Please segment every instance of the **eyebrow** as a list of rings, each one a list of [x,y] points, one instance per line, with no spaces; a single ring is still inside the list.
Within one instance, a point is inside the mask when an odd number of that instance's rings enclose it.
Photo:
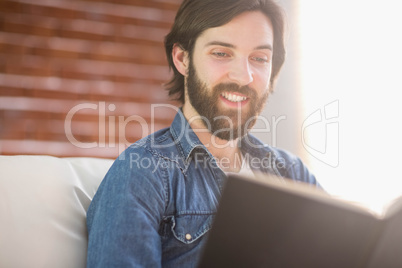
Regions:
[[[230,48],[234,48],[236,47],[232,44],[224,42],[218,41],[211,41],[204,46],[208,47],[206,46],[211,46],[216,45]],[[272,45],[268,44],[264,45],[258,46],[253,50],[260,50],[267,49],[272,51]]]

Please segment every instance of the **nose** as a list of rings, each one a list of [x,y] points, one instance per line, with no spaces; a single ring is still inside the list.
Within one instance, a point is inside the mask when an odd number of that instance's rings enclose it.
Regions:
[[[250,64],[248,59],[238,59],[232,63],[234,64],[232,65],[228,75],[230,80],[240,85],[241,86],[247,85],[253,82],[253,73],[250,67]]]

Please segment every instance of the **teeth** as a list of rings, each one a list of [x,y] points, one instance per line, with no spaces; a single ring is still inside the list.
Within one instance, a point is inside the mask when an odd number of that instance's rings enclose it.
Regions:
[[[239,102],[243,101],[247,99],[246,97],[236,95],[229,93],[224,92],[224,93],[221,94],[223,97],[232,102]]]

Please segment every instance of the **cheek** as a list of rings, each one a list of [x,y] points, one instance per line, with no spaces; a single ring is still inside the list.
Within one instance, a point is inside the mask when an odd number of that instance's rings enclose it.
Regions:
[[[198,73],[200,79],[209,85],[213,86],[220,83],[225,82],[225,80],[228,74],[229,66],[227,66],[227,64],[220,63],[212,60],[205,60],[202,65],[199,65],[197,69],[197,73]]]
[[[268,90],[270,82],[271,74],[271,68],[263,68],[265,69],[257,70],[254,73],[253,79],[254,77],[254,82],[253,80],[254,85],[261,89],[263,91],[264,91]]]

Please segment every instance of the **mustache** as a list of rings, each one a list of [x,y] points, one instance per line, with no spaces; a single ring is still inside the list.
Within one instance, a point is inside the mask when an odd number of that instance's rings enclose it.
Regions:
[[[219,95],[224,92],[236,93],[234,92],[236,92],[244,95],[249,98],[256,98],[257,94],[255,91],[255,90],[248,86],[240,86],[234,83],[220,83],[213,88],[213,92],[218,95]]]

